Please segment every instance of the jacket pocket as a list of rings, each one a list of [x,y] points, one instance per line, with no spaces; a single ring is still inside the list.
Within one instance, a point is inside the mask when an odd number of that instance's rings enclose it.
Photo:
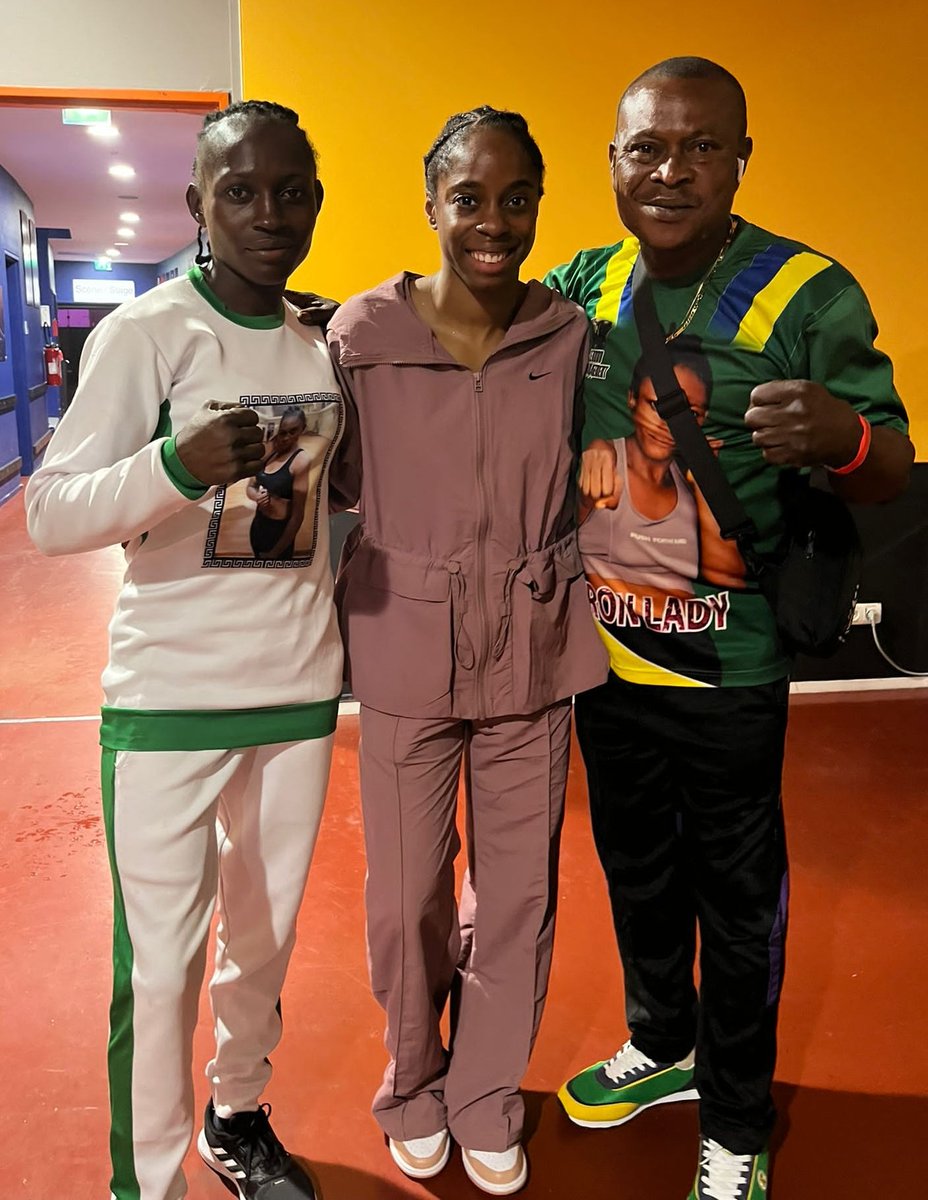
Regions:
[[[573,693],[575,679],[589,673],[584,660],[595,661],[602,652],[593,629],[583,569],[575,531],[550,546],[530,554],[514,573],[511,598],[512,669],[514,698],[522,711],[533,711]]]
[[[365,705],[400,715],[416,715],[448,697],[453,683],[451,577],[448,565],[378,544],[362,536],[359,528],[346,543],[337,578],[336,595],[352,693]]]

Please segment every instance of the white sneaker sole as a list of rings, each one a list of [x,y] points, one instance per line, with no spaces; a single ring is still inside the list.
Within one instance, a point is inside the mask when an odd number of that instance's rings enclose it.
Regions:
[[[218,1177],[221,1183],[231,1192],[238,1196],[240,1200],[247,1200],[245,1192],[240,1188],[237,1180],[217,1157],[205,1136],[205,1131],[201,1128],[197,1140],[197,1150],[202,1160]]]
[[[523,1168],[519,1176],[509,1184],[492,1184],[485,1180],[477,1174],[469,1161],[468,1155],[462,1152],[462,1161],[465,1172],[472,1183],[487,1194],[504,1196],[513,1194],[525,1186],[528,1178],[528,1160],[523,1150]]]
[[[426,1168],[417,1168],[408,1163],[397,1150],[393,1139],[387,1138],[391,1156],[398,1168],[408,1177],[416,1179],[426,1179],[434,1177],[442,1171],[448,1164],[451,1152],[451,1137],[446,1137],[444,1153],[439,1161],[433,1166]]]
[[[700,1099],[696,1088],[677,1092],[670,1095],[639,1105],[633,1112],[622,1118],[612,1121],[601,1121],[584,1120],[567,1113],[569,1120],[576,1125],[586,1128],[597,1129],[616,1128],[633,1120],[649,1108],[664,1104]]]

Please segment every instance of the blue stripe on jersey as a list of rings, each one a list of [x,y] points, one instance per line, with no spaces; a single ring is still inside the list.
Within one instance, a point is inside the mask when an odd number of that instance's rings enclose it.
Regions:
[[[796,247],[780,243],[773,243],[754,256],[750,263],[735,275],[722,292],[715,310],[707,326],[707,334],[722,341],[731,341],[735,336],[757,293],[767,286],[786,262],[798,252]]]
[[[631,295],[632,289],[632,277],[630,274],[621,295],[618,312],[617,324],[627,325],[633,323],[634,319],[633,312]]]

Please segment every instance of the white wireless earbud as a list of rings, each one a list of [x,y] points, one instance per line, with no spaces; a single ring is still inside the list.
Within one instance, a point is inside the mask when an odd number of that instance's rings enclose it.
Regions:
[[[737,162],[737,180],[740,184],[744,174],[746,166],[746,159],[738,157]]]

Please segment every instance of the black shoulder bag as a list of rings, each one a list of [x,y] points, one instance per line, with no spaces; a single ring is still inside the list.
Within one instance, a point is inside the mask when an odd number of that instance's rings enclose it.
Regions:
[[[679,452],[718,523],[723,538],[736,541],[742,557],[774,612],[781,640],[789,653],[825,657],[835,652],[845,640],[851,624],[859,586],[862,552],[857,528],[845,504],[833,494],[812,485],[807,477],[794,473],[794,485],[784,500],[786,529],[776,552],[765,556],[757,550],[758,531],[726,477],[677,379],[656,310],[650,283],[639,256],[634,271],[632,293],[634,314],[646,369],[655,389],[657,412],[670,429]]]

